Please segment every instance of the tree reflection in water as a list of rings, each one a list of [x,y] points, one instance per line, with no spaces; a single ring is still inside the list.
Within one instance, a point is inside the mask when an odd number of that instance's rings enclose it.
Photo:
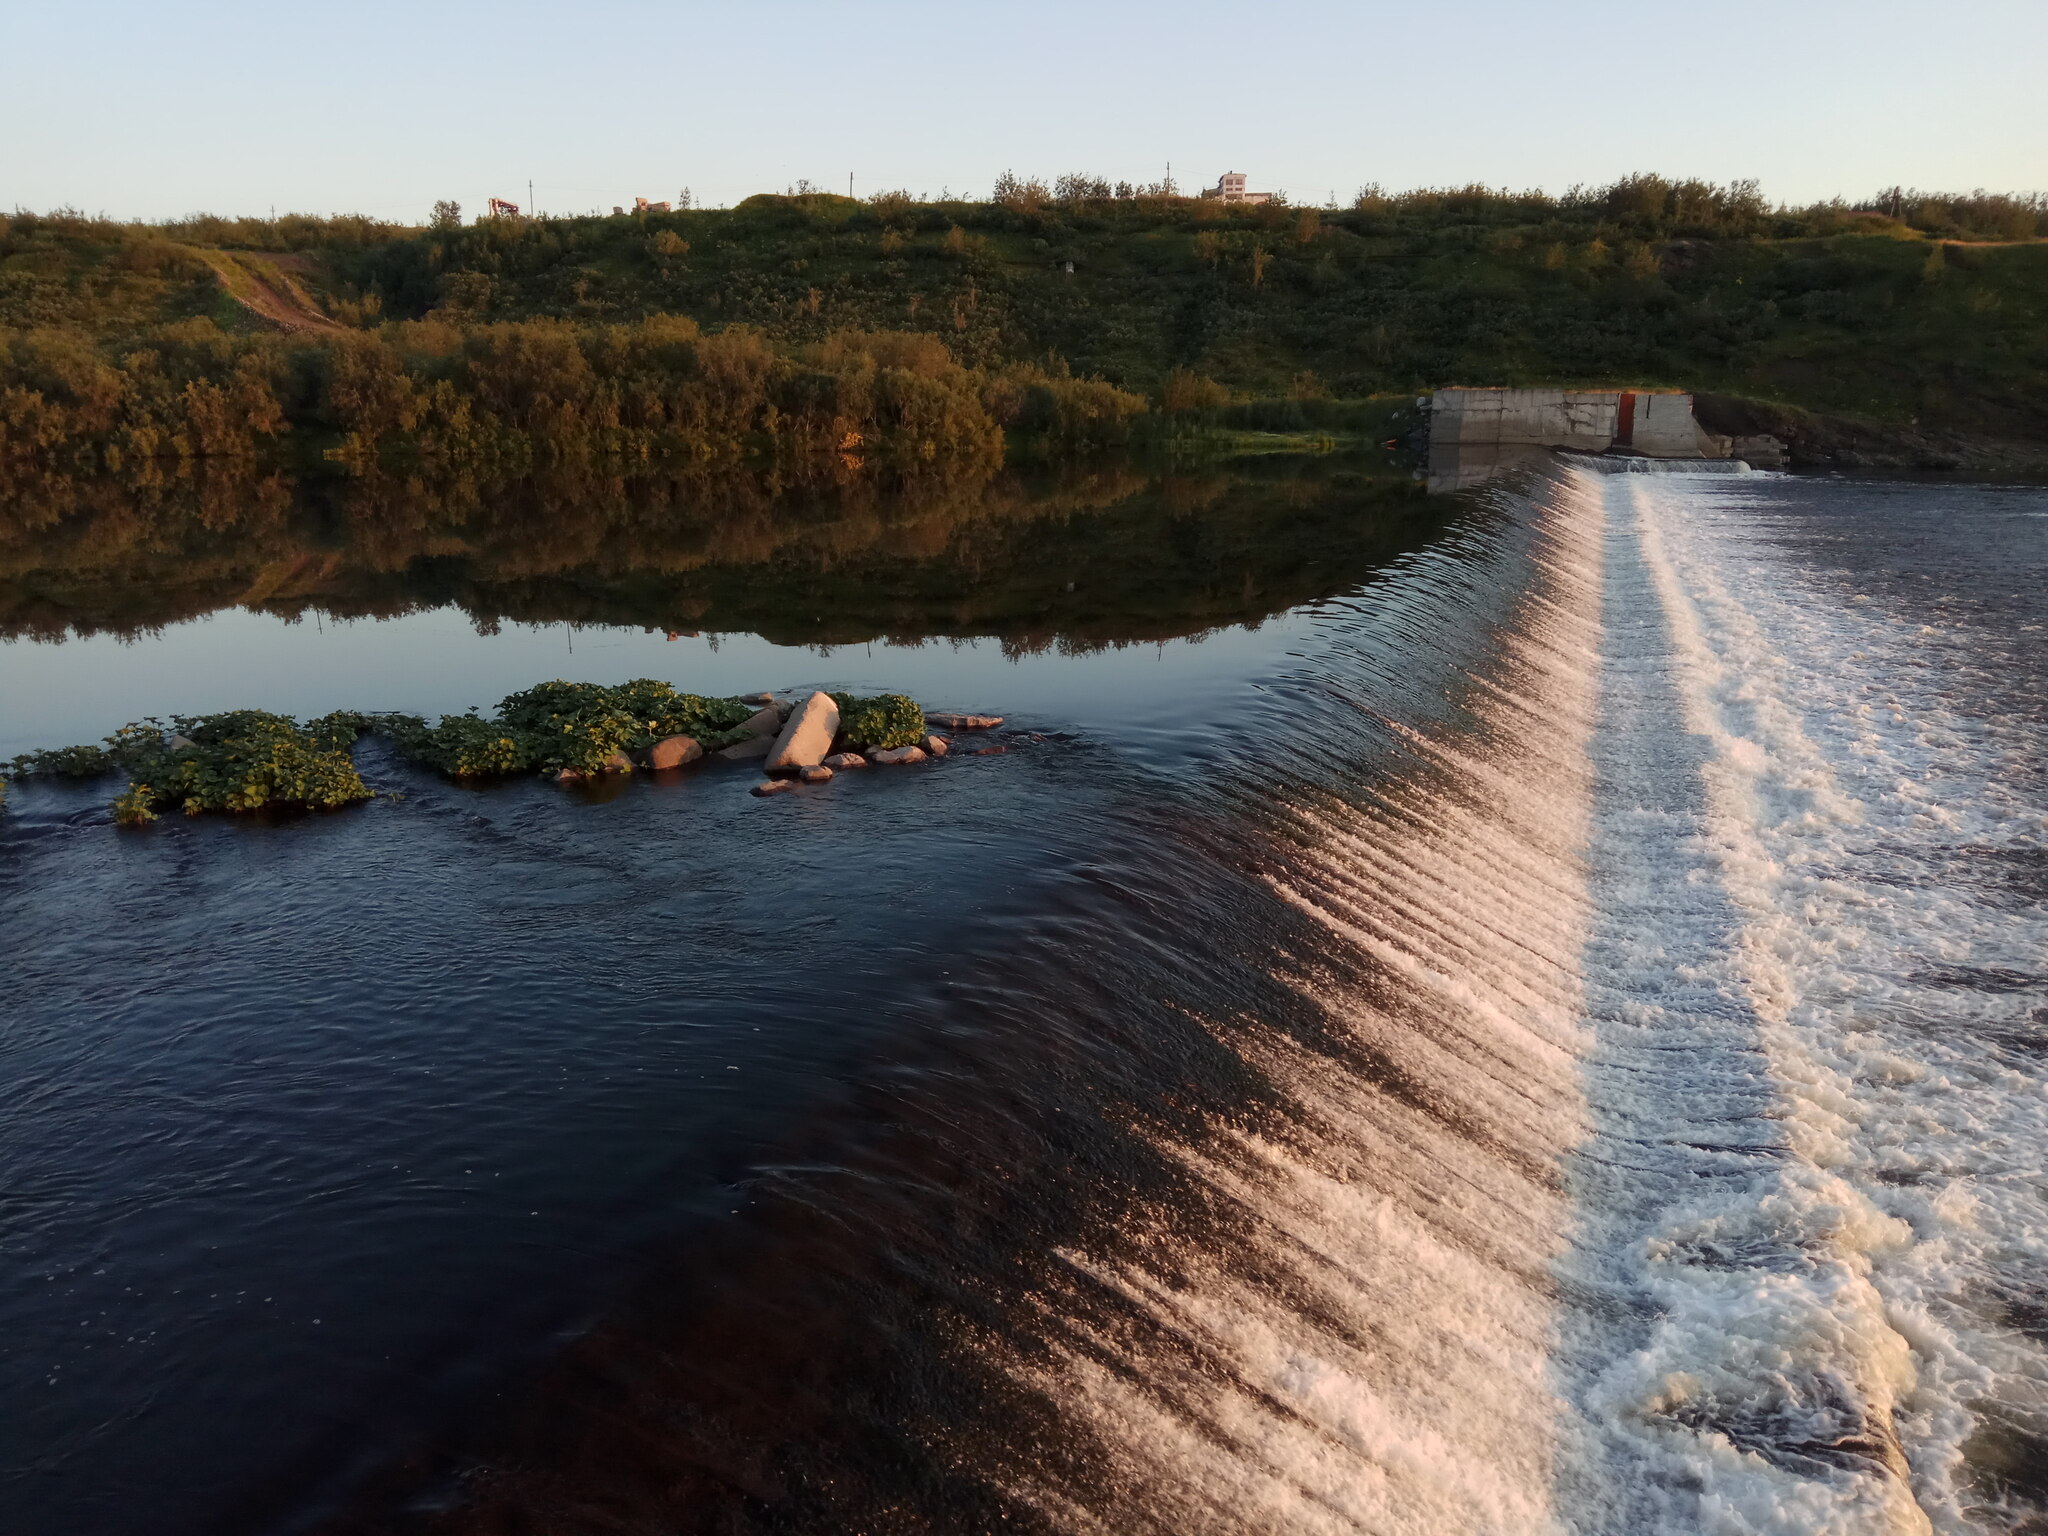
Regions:
[[[504,621],[754,633],[787,645],[996,635],[1014,653],[1167,639],[1257,620],[1348,587],[1435,526],[1420,487],[1384,468],[1332,455],[1157,466],[1122,460],[948,473],[877,470],[851,457],[744,471],[726,467],[639,474],[560,473],[508,481],[431,480],[380,473],[312,480],[205,473],[153,482],[49,478],[12,488],[0,512],[0,636],[45,640],[104,633],[133,636],[229,607],[295,618],[383,618],[454,605],[487,633]]]

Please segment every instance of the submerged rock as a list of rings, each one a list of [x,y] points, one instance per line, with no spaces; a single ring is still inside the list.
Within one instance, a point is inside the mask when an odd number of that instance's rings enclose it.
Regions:
[[[823,766],[836,770],[860,768],[868,765],[867,759],[859,753],[850,751],[833,754],[823,759]]]
[[[876,764],[889,765],[911,764],[927,760],[927,753],[916,745],[896,748],[884,749],[869,754],[869,761]]]
[[[946,739],[935,734],[925,736],[923,748],[928,755],[935,758],[945,756],[949,750],[949,744]]]
[[[759,797],[766,797],[791,791],[796,788],[796,780],[786,779],[766,779],[754,785],[750,793]]]
[[[557,770],[553,776],[555,782],[562,784],[578,783],[594,779],[607,774],[634,772],[637,766],[624,752],[615,752],[594,770],[585,770],[567,767]]]
[[[804,784],[815,784],[828,782],[835,776],[832,767],[822,764],[807,766],[798,770],[798,777]]]
[[[793,711],[768,757],[767,770],[773,772],[819,765],[830,750],[839,729],[839,711],[837,703],[827,694],[821,691],[812,694]]]
[[[935,713],[927,712],[925,717],[929,724],[956,731],[992,729],[1002,724],[1005,717],[998,716],[951,713]]]
[[[704,749],[696,739],[687,735],[674,735],[655,742],[646,752],[647,765],[654,770],[672,769],[697,760],[704,756]]]

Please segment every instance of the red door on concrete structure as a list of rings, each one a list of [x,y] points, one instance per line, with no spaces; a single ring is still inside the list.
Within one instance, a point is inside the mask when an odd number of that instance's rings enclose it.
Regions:
[[[1619,395],[1615,447],[1632,447],[1635,414],[1636,396],[1633,392],[1623,392]]]

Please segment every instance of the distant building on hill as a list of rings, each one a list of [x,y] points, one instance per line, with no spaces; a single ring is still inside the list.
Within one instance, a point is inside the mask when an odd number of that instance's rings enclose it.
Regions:
[[[1205,198],[1230,203],[1260,204],[1270,200],[1272,193],[1247,191],[1247,174],[1234,172],[1224,172],[1215,188],[1206,190],[1201,195]]]

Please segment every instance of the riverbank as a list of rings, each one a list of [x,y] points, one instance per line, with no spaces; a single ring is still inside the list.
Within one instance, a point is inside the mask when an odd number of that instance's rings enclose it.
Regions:
[[[1837,440],[1848,428],[1806,429],[1813,453],[1957,457],[1965,465],[2048,440],[2048,212],[2037,197],[1916,197],[1901,206],[1770,208],[1749,188],[1638,177],[1558,198],[1483,189],[1363,195],[1350,207],[1250,206],[1072,183],[1063,194],[1024,182],[997,202],[762,195],[731,209],[491,220],[415,230],[360,219],[190,220],[159,226],[26,213],[0,223],[0,334],[73,337],[102,366],[176,336],[288,335],[296,355],[417,350],[428,326],[444,359],[533,323],[625,337],[664,324],[761,341],[773,356],[794,359],[842,334],[913,334],[942,347],[958,366],[1025,382],[985,408],[1011,436],[1103,433],[1125,395],[1168,417],[1221,405],[1392,399],[1447,384],[1693,389],[1913,438],[1888,448]],[[362,400],[284,398],[344,435],[364,429],[338,419],[386,397],[389,369]],[[290,327],[251,301],[250,273],[296,305]],[[680,360],[655,367],[665,392],[696,377]],[[504,399],[475,395],[478,419],[504,414]],[[433,372],[406,360],[397,371],[431,383]],[[70,387],[48,372],[28,392]]]

